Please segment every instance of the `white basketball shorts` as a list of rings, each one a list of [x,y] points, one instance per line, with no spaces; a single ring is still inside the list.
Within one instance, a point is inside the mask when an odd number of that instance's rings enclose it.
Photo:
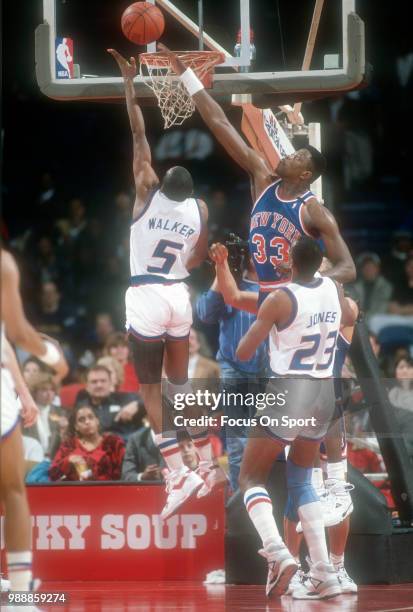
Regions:
[[[19,413],[20,407],[16,397],[16,394],[12,377],[9,371],[5,367],[1,367],[1,372],[1,438],[7,437],[14,429],[19,421]]]
[[[126,313],[126,329],[139,338],[151,340],[168,338],[179,339],[188,336],[192,323],[192,310],[189,289],[184,282],[170,284],[147,284],[128,288],[125,295]]]

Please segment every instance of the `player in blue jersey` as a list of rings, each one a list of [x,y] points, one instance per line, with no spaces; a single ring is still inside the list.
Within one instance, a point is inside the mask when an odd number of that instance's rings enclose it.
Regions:
[[[191,95],[194,103],[205,122],[212,132],[228,153],[250,176],[254,204],[251,215],[250,246],[262,292],[261,299],[270,291],[289,280],[288,262],[290,245],[303,234],[323,239],[327,257],[334,266],[324,274],[342,283],[355,281],[356,274],[354,262],[333,216],[324,206],[319,203],[310,189],[310,184],[321,175],[325,167],[325,159],[315,148],[308,146],[281,160],[276,170],[276,176],[263,156],[247,145],[229,121],[221,107],[208,93],[190,68],[186,68],[176,55],[163,45],[159,45],[160,50],[168,54],[173,69],[181,78],[183,84]]]

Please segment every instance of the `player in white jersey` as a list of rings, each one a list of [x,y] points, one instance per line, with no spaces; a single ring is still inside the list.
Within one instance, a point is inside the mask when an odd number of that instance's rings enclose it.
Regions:
[[[188,381],[189,333],[192,322],[192,312],[189,292],[185,282],[189,270],[199,265],[207,256],[208,241],[207,226],[208,213],[206,203],[193,197],[193,178],[185,168],[175,167],[168,170],[161,182],[152,167],[151,152],[146,137],[143,115],[135,97],[133,79],[137,72],[135,59],[126,60],[114,49],[107,50],[117,62],[124,80],[127,107],[133,138],[134,157],[133,162],[136,196],[133,212],[130,247],[131,282],[126,294],[126,311],[127,327],[134,357],[135,368],[141,384],[141,391],[157,444],[169,469],[166,477],[168,498],[161,515],[165,520],[175,512],[187,498],[196,492],[206,494],[215,484],[217,471],[213,465],[212,450],[207,431],[189,429],[201,460],[199,473],[191,472],[183,463],[174,428],[162,420],[161,378],[163,365],[168,379],[167,398],[173,404],[175,395],[193,391]]]
[[[21,348],[34,355],[51,367],[64,379],[68,371],[68,367],[61,351],[56,344],[33,328],[25,317],[19,291],[19,273],[13,257],[2,249],[1,256],[1,332],[2,336],[1,357],[1,435],[0,458],[1,491],[0,496],[5,515],[5,540],[7,551],[8,572],[12,590],[29,590],[32,581],[31,566],[31,532],[30,517],[24,482],[24,460],[20,421],[20,407],[17,401],[18,394],[22,405],[21,415],[26,426],[32,425],[37,416],[36,409],[22,377],[13,350],[6,340],[6,336]]]
[[[291,248],[292,282],[271,294],[260,307],[257,319],[238,346],[237,355],[240,360],[249,359],[258,346],[270,335],[271,366],[273,373],[267,388],[267,406],[263,413],[257,413],[257,427],[251,431],[241,466],[240,483],[247,511],[263,542],[262,554],[268,561],[267,595],[274,591],[280,595],[286,592],[290,580],[299,567],[282,540],[273,516],[272,502],[265,487],[273,461],[287,444],[291,445],[286,467],[288,490],[302,523],[312,564],[307,583],[293,592],[294,598],[311,599],[333,597],[341,593],[340,583],[329,559],[325,537],[321,505],[311,482],[312,467],[319,449],[320,439],[324,437],[334,412],[334,393],[332,376],[335,345],[341,323],[348,324],[354,322],[353,315],[346,302],[341,288],[331,279],[313,277],[321,264],[322,254],[316,242],[308,237],[301,237]]]

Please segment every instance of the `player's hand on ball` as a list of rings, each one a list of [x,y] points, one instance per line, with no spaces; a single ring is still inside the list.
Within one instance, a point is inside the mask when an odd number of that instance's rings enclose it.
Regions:
[[[211,259],[215,264],[219,265],[223,265],[227,261],[228,257],[228,251],[226,246],[220,243],[213,243],[209,250],[209,255]]]
[[[162,43],[158,43],[157,49],[167,55],[170,61],[172,68],[175,73],[179,75],[183,74],[187,68],[179,58],[176,53],[172,51]]]
[[[112,55],[116,61],[120,69],[123,79],[131,78],[133,79],[137,73],[137,69],[135,57],[131,57],[128,62],[119,52],[114,49],[107,49],[108,53]]]

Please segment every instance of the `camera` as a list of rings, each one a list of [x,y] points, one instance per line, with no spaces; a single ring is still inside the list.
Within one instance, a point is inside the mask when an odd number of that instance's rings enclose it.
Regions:
[[[234,276],[238,281],[241,277],[249,257],[249,244],[247,240],[244,240],[234,233],[229,233],[227,240],[224,243],[228,250],[228,264]]]

